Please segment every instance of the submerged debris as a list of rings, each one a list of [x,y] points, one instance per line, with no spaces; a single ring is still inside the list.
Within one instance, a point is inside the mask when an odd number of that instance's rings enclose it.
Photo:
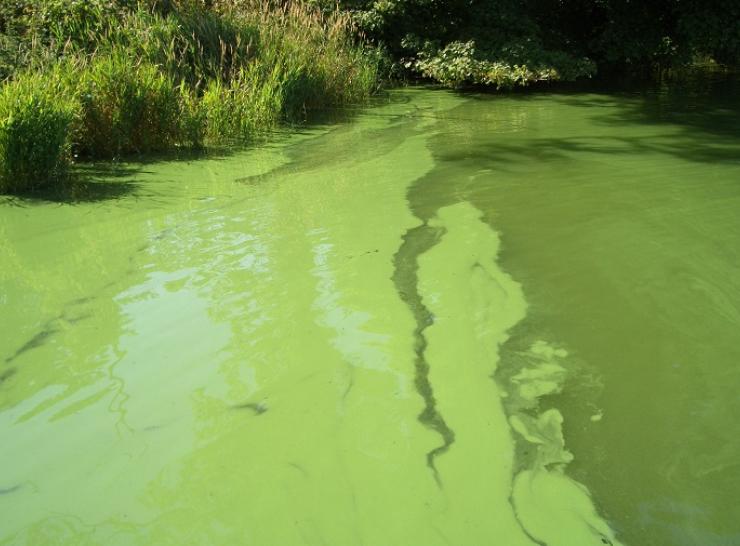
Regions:
[[[249,402],[250,403],[245,403],[232,406],[232,409],[244,409],[253,411],[255,415],[260,415],[267,412],[268,408],[265,402],[261,402],[257,403]]]

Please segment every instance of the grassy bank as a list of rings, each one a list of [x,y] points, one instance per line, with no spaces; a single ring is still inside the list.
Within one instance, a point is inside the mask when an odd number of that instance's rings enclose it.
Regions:
[[[279,124],[304,120],[309,110],[360,102],[373,92],[377,84],[378,54],[356,42],[350,20],[339,12],[323,14],[301,3],[280,7],[239,0],[206,1],[202,0],[24,0],[0,8],[0,183],[0,192],[18,192],[62,181],[73,158],[112,158],[127,154],[162,151],[180,147],[197,147],[255,138]]]

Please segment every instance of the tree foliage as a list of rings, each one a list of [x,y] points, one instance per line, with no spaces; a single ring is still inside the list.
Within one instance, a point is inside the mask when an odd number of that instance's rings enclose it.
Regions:
[[[451,86],[480,84],[509,87],[540,81],[569,80],[602,72],[644,71],[685,65],[699,58],[710,58],[720,63],[740,65],[740,3],[735,0],[655,0],[648,2],[624,0],[341,0],[339,5],[352,11],[366,36],[386,49],[399,65]]]

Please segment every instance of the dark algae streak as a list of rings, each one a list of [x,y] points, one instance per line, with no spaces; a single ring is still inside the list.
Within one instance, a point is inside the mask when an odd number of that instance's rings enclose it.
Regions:
[[[5,363],[11,363],[25,353],[41,346],[47,342],[51,337],[60,330],[50,326],[48,326],[35,335],[25,343],[13,354],[5,359]]]
[[[0,385],[1,385],[17,373],[17,368],[10,368],[1,372],[0,373]]]
[[[11,487],[1,488],[0,489],[0,495],[8,495],[15,492],[20,490],[21,489],[21,485],[19,484]]]
[[[435,459],[449,450],[455,440],[455,433],[447,424],[437,408],[432,385],[429,378],[429,364],[425,357],[427,342],[423,331],[434,322],[433,316],[424,305],[418,290],[418,257],[436,244],[442,235],[443,230],[432,228],[425,223],[409,230],[404,234],[402,243],[398,251],[394,256],[394,269],[393,280],[400,297],[411,311],[416,322],[414,332],[415,370],[414,383],[417,391],[424,401],[424,408],[417,418],[422,424],[438,433],[442,438],[443,444],[427,453],[427,465],[431,470],[437,483],[441,486],[443,482],[435,465]]]

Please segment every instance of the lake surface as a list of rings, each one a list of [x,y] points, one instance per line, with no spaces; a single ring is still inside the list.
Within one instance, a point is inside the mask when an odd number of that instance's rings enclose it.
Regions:
[[[548,545],[735,545],[740,543],[740,92],[736,79],[699,79],[685,85],[616,92],[563,92],[503,96],[463,95],[424,89],[399,90],[346,120],[279,137],[270,144],[216,158],[124,165],[95,191],[70,204],[4,198],[0,203],[0,544],[151,545]]]

